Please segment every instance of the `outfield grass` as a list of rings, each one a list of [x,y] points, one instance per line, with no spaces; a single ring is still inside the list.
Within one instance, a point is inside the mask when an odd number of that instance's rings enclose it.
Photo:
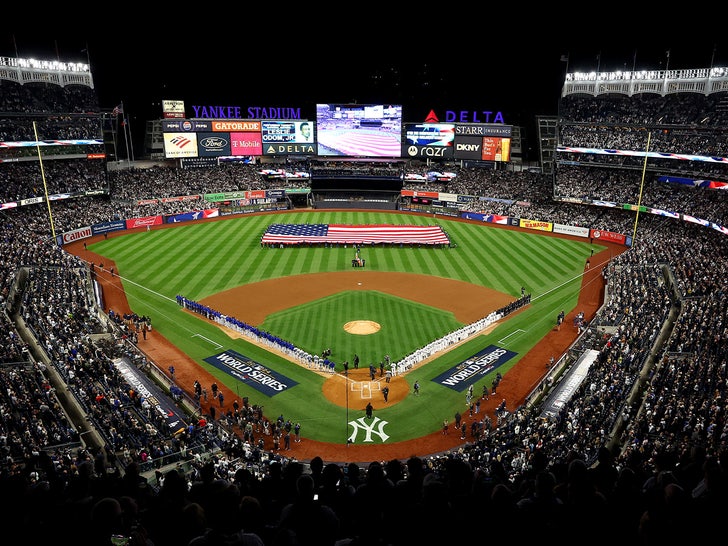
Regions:
[[[170,229],[137,232],[96,242],[88,248],[115,261],[133,312],[152,317],[154,328],[234,391],[265,407],[266,415],[281,415],[302,423],[302,434],[313,439],[344,444],[352,429],[346,422],[362,416],[365,402],[351,401],[349,413],[324,399],[320,392],[324,378],[241,339],[232,339],[216,326],[180,310],[175,297],[179,294],[196,301],[236,286],[278,277],[320,272],[350,271],[350,250],[317,247],[282,251],[260,249],[260,237],[270,223],[308,223],[441,225],[457,246],[449,249],[375,247],[366,249],[367,264],[376,264],[377,271],[394,271],[439,276],[484,286],[518,297],[522,285],[532,294],[531,305],[496,328],[492,334],[478,336],[413,372],[408,381],[420,380],[422,395],[376,411],[376,416],[387,421],[388,443],[419,437],[440,429],[443,418],[451,418],[455,410],[464,407],[464,394],[429,381],[491,344],[516,352],[517,356],[498,370],[504,374],[550,330],[560,309],[570,312],[576,306],[585,261],[591,254],[592,246],[588,243],[452,220],[392,212],[302,211],[235,217],[228,220],[185,225]],[[344,322],[357,319],[387,322],[393,316],[408,317],[391,326],[398,329],[396,335],[368,336],[365,348],[357,338],[351,346],[343,334],[340,355],[358,352],[363,364],[380,361],[383,354],[404,354],[460,326],[451,314],[380,293],[365,291],[337,295],[268,316],[262,328],[313,353],[333,343],[329,335]],[[271,398],[207,364],[203,359],[230,348],[298,382],[297,386]],[[493,381],[490,374],[475,385],[476,394]],[[367,309],[367,316],[347,316],[347,309]],[[365,297],[351,306],[350,298]],[[383,441],[375,435],[374,444]]]

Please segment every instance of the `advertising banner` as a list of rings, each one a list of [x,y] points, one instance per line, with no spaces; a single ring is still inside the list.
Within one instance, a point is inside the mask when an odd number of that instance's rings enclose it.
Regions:
[[[524,219],[520,219],[519,227],[535,230],[546,231],[552,231],[552,223],[548,222],[533,220]]]
[[[511,143],[510,139],[497,137],[484,137],[481,154],[481,159],[485,161],[507,162],[510,161],[510,147]]]
[[[171,215],[166,217],[166,223],[176,223],[218,217],[219,213],[218,209],[207,209],[203,210],[190,212]]]
[[[601,240],[623,244],[627,243],[625,235],[613,232],[601,230],[597,230],[591,229],[590,237],[596,240]]]
[[[482,124],[476,123],[456,123],[455,130],[455,135],[462,135],[479,136],[483,137],[488,136],[510,138],[512,135],[512,126],[498,123],[491,124],[487,123]]]
[[[478,136],[466,136],[456,135],[454,142],[454,155],[455,159],[462,159],[480,161],[482,158],[483,138]]]
[[[453,158],[453,147],[429,146],[404,145],[402,154],[404,157],[417,158],[444,159],[449,159]]]
[[[187,133],[192,132],[212,132],[212,126],[210,121],[203,121],[182,119],[180,120],[162,120],[162,132],[183,132]]]
[[[490,214],[486,214],[474,212],[461,212],[461,218],[468,220],[472,220],[499,224],[504,225],[508,225],[508,217],[506,216]]]
[[[439,192],[428,191],[412,190],[402,190],[400,195],[407,197],[424,197],[434,199],[439,199]]]
[[[200,157],[204,157],[227,156],[232,155],[229,134],[221,133],[198,133],[198,153]]]
[[[576,236],[585,238],[589,236],[589,228],[585,227],[576,226],[553,223],[553,232],[556,233]]]
[[[176,100],[162,99],[162,110],[164,118],[173,118],[177,119],[185,117],[185,106],[184,101],[180,100]]]
[[[155,225],[161,225],[164,223],[163,218],[161,215],[142,217],[129,219],[125,220],[127,229],[132,229],[141,227],[145,227]]]
[[[312,144],[280,143],[263,144],[263,155],[277,156],[288,155],[316,155],[316,145]]]
[[[97,235],[126,229],[126,222],[123,220],[115,220],[117,221],[106,222],[93,225],[92,228],[93,235]]]
[[[248,132],[233,132],[229,134],[231,151],[231,156],[261,156],[263,153],[262,142],[260,133]]]
[[[92,236],[92,230],[90,226],[80,228],[72,231],[63,233],[60,237],[61,239],[61,245],[63,245],[82,239],[88,238]]]
[[[217,132],[253,132],[260,133],[261,129],[261,121],[245,120],[214,120],[210,122],[212,131]]]
[[[165,158],[171,159],[185,157],[195,157],[198,155],[197,150],[197,133],[163,133],[163,141],[165,153]]]

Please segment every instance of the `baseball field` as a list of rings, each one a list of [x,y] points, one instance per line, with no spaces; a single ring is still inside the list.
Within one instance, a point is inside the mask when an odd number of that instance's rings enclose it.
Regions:
[[[104,290],[107,306],[128,305],[133,312],[152,317],[153,334],[139,346],[154,358],[163,371],[173,362],[181,386],[190,392],[195,379],[206,385],[216,380],[226,397],[216,413],[230,409],[233,400],[245,398],[264,407],[265,416],[274,421],[279,415],[301,424],[301,436],[314,446],[366,446],[371,454],[387,452],[384,448],[440,433],[443,422],[457,411],[467,414],[466,395],[469,384],[478,396],[499,372],[507,383],[510,372],[532,348],[552,332],[559,311],[575,315],[585,279],[584,263],[591,258],[593,283],[599,282],[600,253],[608,247],[569,237],[564,238],[427,215],[390,212],[338,211],[298,211],[269,214],[257,214],[179,225],[169,229],[136,230],[88,243],[88,258],[114,265],[119,276],[109,279]],[[450,247],[376,245],[360,248],[367,267],[351,268],[354,251],[350,246],[263,248],[259,240],[270,223],[440,225],[450,237]],[[387,382],[378,369],[386,354],[395,363],[435,340],[474,322],[520,298],[523,287],[531,302],[469,338],[457,341]],[[331,371],[287,355],[236,330],[179,306],[179,295],[290,343],[313,356],[329,348],[334,367]],[[164,343],[175,347],[176,353],[156,353]],[[365,418],[366,403],[373,405],[373,419]],[[359,370],[352,369],[354,354],[360,357]],[[343,361],[349,361],[349,374],[343,375]],[[421,388],[418,396],[411,389],[416,380]],[[376,377],[370,378],[369,365],[375,366]],[[387,401],[381,392],[386,387],[390,388]]]

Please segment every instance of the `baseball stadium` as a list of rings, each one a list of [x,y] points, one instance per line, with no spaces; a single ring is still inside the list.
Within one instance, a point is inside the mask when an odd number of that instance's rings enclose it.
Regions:
[[[261,246],[261,236],[273,220],[291,225],[405,226],[428,227],[433,218],[419,214],[359,211],[303,212],[248,215],[242,218],[205,220],[194,226],[172,227],[179,238],[168,239],[163,228],[106,238],[87,245],[88,261],[105,264],[96,277],[111,277],[105,272],[114,266],[116,274],[101,285],[106,307],[122,313],[127,312],[124,296],[135,313],[153,317],[154,328],[177,352],[182,351],[192,362],[162,352],[167,343],[155,341],[147,354],[151,361],[175,365],[175,383],[191,392],[194,381],[223,386],[224,400],[265,400],[265,411],[275,417],[293,414],[307,440],[295,448],[299,457],[310,458],[325,451],[327,459],[340,461],[377,459],[386,451],[406,458],[413,442],[425,442],[421,449],[442,451],[461,441],[459,429],[443,440],[442,423],[458,411],[468,414],[480,397],[479,414],[505,400],[519,408],[547,373],[550,356],[561,356],[564,350],[538,354],[534,349],[545,336],[562,337],[567,346],[577,338],[577,328],[555,332],[555,318],[563,307],[583,311],[577,304],[584,283],[589,283],[590,317],[604,288],[600,269],[624,248],[485,226],[476,222],[437,221],[449,241],[443,244],[400,243],[346,243]],[[499,394],[492,382],[532,351],[531,377],[508,388],[504,379]],[[370,401],[374,407],[374,424],[379,423],[379,436],[359,430],[366,425],[365,408]],[[600,265],[585,272],[585,263],[593,247]],[[365,266],[351,269],[351,255],[364,255]],[[219,400],[199,401],[205,414]],[[213,248],[219,240],[235,253]],[[411,390],[416,379],[422,387],[418,397]],[[489,253],[467,252],[467,248],[490,248]],[[262,332],[291,343],[272,342]],[[389,387],[388,401],[383,400],[382,388]],[[181,305],[175,297],[179,294],[189,301]],[[209,248],[208,257],[200,256],[200,248]],[[121,255],[112,250],[119,245],[125,247]],[[216,277],[224,284],[206,284]],[[516,278],[506,276],[507,271],[518,272]],[[529,286],[529,293],[522,295],[521,287]],[[192,302],[204,307],[196,311]]]
[[[4,58],[1,101],[2,244],[4,348],[2,358],[3,515],[18,523],[32,544],[61,537],[87,544],[338,544],[431,544],[437,524],[421,525],[429,516],[451,523],[450,540],[482,540],[482,532],[505,540],[530,540],[555,532],[569,544],[584,543],[598,525],[629,545],[705,539],[716,532],[728,497],[726,442],[726,232],[728,70],[715,67],[639,76],[642,87],[606,71],[599,79],[567,72],[552,133],[540,170],[516,168],[517,136],[510,128],[479,124],[428,124],[402,119],[394,107],[357,107],[350,122],[340,123],[334,105],[316,105],[315,138],[326,145],[296,143],[299,120],[250,120],[271,152],[235,160],[203,151],[235,137],[233,131],[210,134],[215,120],[189,120],[187,132],[162,123],[165,159],[112,162],[114,138],[125,127],[123,106],[101,108],[95,96],[89,66],[29,66],[20,59]],[[438,163],[421,159],[445,148],[454,154]],[[459,142],[467,153],[482,146],[479,157],[456,156]],[[193,141],[197,157],[174,156]],[[283,149],[269,143],[286,131]],[[495,531],[479,522],[492,514]]]

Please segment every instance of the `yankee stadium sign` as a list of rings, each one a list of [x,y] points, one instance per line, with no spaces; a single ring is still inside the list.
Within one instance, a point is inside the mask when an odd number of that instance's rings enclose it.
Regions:
[[[224,119],[242,119],[246,118],[253,119],[301,119],[301,109],[288,107],[272,107],[250,106],[246,110],[239,106],[230,105],[226,106],[222,105],[191,105],[194,113],[192,117],[197,118]]]

